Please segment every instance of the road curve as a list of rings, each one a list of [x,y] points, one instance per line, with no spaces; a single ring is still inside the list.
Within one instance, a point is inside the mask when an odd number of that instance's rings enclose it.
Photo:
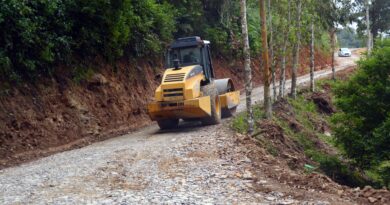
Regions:
[[[351,49],[352,53],[352,57],[338,57],[335,53],[335,59],[337,66],[335,66],[336,73],[337,72],[343,70],[352,66],[356,65],[356,62],[359,60],[360,56],[355,52],[353,52],[357,49]],[[263,100],[263,94],[264,88],[263,86],[259,86],[254,89],[252,93],[252,99],[253,103],[256,103]],[[327,69],[316,71],[314,75],[315,79],[319,79],[323,78],[332,74],[332,70],[331,68],[327,68]],[[310,74],[306,74],[297,78],[297,84],[301,86],[310,82]],[[246,98],[244,94],[242,94],[241,97],[241,102],[237,110],[240,112],[244,111],[246,106]],[[290,92],[291,86],[291,79],[290,79],[286,81],[286,93]],[[275,86],[279,87],[279,82],[277,82]],[[272,93],[272,86],[271,88],[271,95]]]
[[[250,165],[250,160],[244,157],[245,150],[238,146],[232,137],[233,133],[224,124],[215,126],[202,127],[195,123],[190,124],[182,124],[180,129],[168,132],[161,132],[156,125],[149,126],[136,132],[93,144],[83,148],[60,153],[18,166],[0,170],[0,204],[162,204],[171,204],[180,203],[189,204],[230,204],[234,203],[261,204],[269,198],[266,193],[257,193],[251,189],[251,182],[245,177],[236,177],[248,175],[247,170]],[[338,71],[353,65],[358,56],[350,58],[338,59]],[[262,86],[254,89],[253,100],[262,101]],[[316,72],[316,79],[331,74],[331,69]],[[298,79],[299,84],[306,83],[310,78],[306,74]],[[242,96],[242,102],[237,109],[242,112],[245,108],[244,96]],[[280,203],[284,200],[294,201],[295,199],[286,199],[282,197]],[[287,90],[291,82],[287,81]]]

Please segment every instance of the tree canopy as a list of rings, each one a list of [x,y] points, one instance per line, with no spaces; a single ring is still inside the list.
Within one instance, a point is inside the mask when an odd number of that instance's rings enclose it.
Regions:
[[[365,12],[367,7],[369,8],[370,16],[370,29],[374,37],[378,37],[379,33],[390,33],[390,1],[386,0],[355,0],[354,3],[355,11],[353,15],[355,19],[352,19],[358,23],[358,32],[363,33],[367,27],[366,26],[366,19]],[[367,1],[369,4],[368,6],[366,5]]]
[[[70,0],[59,0],[55,1],[45,0],[0,0],[0,28],[0,79],[14,81],[23,80],[31,80],[53,74],[59,65],[64,65],[71,73],[76,65],[90,62],[99,55],[109,62],[115,62],[118,58],[139,59],[145,57],[161,57],[167,44],[177,37],[197,35],[212,41],[213,53],[229,59],[242,58],[242,45],[239,1],[221,0],[205,0],[199,1],[177,0],[98,0],[92,1]],[[282,33],[288,23],[286,13],[288,9],[296,10],[295,6],[288,7],[288,0],[277,0],[271,8],[272,22],[274,29],[274,44],[276,56],[281,52],[279,48],[285,38],[277,33]],[[258,56],[261,51],[260,20],[257,0],[248,0],[248,17],[249,39],[253,56]],[[303,21],[308,22],[310,12],[316,14],[321,22],[334,22],[333,15],[328,15],[334,8],[333,0],[329,0],[322,4],[317,1],[309,1],[303,8]],[[321,23],[317,38],[321,48],[327,48],[329,44],[323,34],[326,33],[326,26],[330,23]],[[308,26],[302,26],[303,39],[308,42],[308,30]],[[290,27],[293,31],[288,36],[289,40],[294,41],[294,28]],[[321,9],[317,5],[324,5],[327,10]],[[314,10],[309,8],[319,8]]]

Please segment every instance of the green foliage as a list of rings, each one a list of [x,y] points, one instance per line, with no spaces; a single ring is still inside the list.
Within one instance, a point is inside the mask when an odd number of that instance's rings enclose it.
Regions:
[[[221,28],[215,27],[217,28],[209,28],[205,29],[205,36],[207,36],[210,41],[213,42],[213,48],[214,48],[218,49],[220,53],[224,54],[228,54],[230,49],[229,50],[230,44],[227,43],[229,39],[228,33]]]
[[[66,30],[67,25],[63,22],[64,12],[63,14],[64,7],[61,1],[22,1],[12,0],[10,1],[1,1],[0,14],[0,27],[2,28],[0,34],[0,51],[1,77],[11,77],[14,81],[21,75],[28,77],[32,77],[40,72],[50,72],[49,64],[53,63],[55,58],[64,58],[63,54],[67,52],[69,37],[63,34]],[[61,51],[56,50],[56,48],[61,48]]]
[[[84,80],[89,79],[92,77],[95,72],[91,67],[76,66],[73,70],[72,73],[72,79],[75,83],[79,83]]]
[[[6,79],[17,80],[21,78],[26,79],[33,79],[42,75],[51,74],[57,64],[71,64],[77,59],[83,60],[100,55],[104,56],[108,60],[112,60],[122,56],[125,51],[135,56],[140,56],[160,53],[164,44],[172,39],[172,34],[175,30],[174,13],[171,5],[164,3],[159,3],[155,0],[136,1],[132,0],[98,0],[94,1],[64,0],[53,1],[47,0],[22,1],[12,0],[2,0],[0,10],[0,28],[7,28],[0,31],[0,79]]]
[[[366,170],[366,172],[368,176],[381,184],[381,186],[386,186],[384,187],[390,188],[390,161],[388,160],[382,162],[376,166],[374,166],[368,170]]]
[[[233,120],[231,125],[234,130],[240,133],[246,133],[246,132],[248,129],[247,118],[246,113],[239,113]],[[259,120],[264,118],[264,112],[261,106],[255,106],[253,109],[253,117],[255,122]]]
[[[302,148],[306,156],[315,162],[315,166],[319,167],[319,171],[323,172],[334,180],[342,184],[351,186],[378,185],[376,182],[389,183],[389,174],[390,167],[389,161],[385,161],[377,166],[373,167],[371,172],[377,175],[370,174],[370,180],[363,176],[362,171],[358,169],[350,163],[349,159],[341,156],[341,154],[329,154],[328,149],[323,149],[319,148],[319,141],[323,141],[320,143],[328,143],[329,147],[333,145],[333,139],[324,139],[324,135],[318,131],[318,123],[324,121],[328,122],[330,118],[318,112],[317,108],[314,102],[303,96],[305,95],[301,95],[294,99],[288,99],[288,103],[291,107],[292,114],[288,115],[296,120],[302,126],[300,131],[291,128],[291,122],[282,117],[275,116],[273,121],[281,127],[286,137],[290,137],[291,141],[297,143],[298,147]],[[232,128],[241,133],[245,133],[247,129],[246,118],[246,113],[240,113],[233,119]],[[258,138],[260,142],[269,153],[274,156],[278,156],[280,150],[274,146],[271,141]],[[256,122],[264,118],[264,114],[261,107],[255,105],[254,110],[254,118]],[[320,84],[329,83],[333,86],[338,85],[331,80],[327,80],[318,82]],[[371,181],[371,179],[375,179],[375,175],[379,179],[375,181]]]
[[[59,66],[67,68],[66,73],[80,72],[81,77],[84,71],[70,68],[89,64],[98,56],[104,57],[107,62],[112,63],[119,58],[124,57],[138,59],[148,56],[161,57],[165,46],[177,37],[198,35],[211,41],[214,55],[236,60],[242,56],[242,45],[239,1],[221,0],[192,1],[186,0],[96,0],[92,1],[70,0],[58,0],[54,1],[46,0],[0,0],[0,27],[5,29],[0,30],[0,80],[17,81],[32,80],[53,74]],[[297,13],[293,2],[289,8],[286,0],[281,0],[276,3],[272,3],[270,14],[273,18],[274,41],[273,45],[275,56],[280,57],[280,49],[285,37],[285,30],[290,23],[287,22],[287,11],[292,10],[292,14]],[[261,46],[260,23],[258,0],[248,0],[248,14],[249,38],[253,58],[261,53]],[[306,5],[303,11],[304,24],[308,22],[313,11]],[[294,39],[294,26],[289,33],[289,48]],[[318,33],[318,40],[325,32],[325,26],[318,26],[322,28]],[[302,27],[303,34],[308,33],[306,27]],[[330,42],[321,41],[320,45],[325,45]],[[312,5],[316,1],[309,1],[307,5]]]
[[[290,128],[289,124],[281,119],[275,121],[284,129],[285,133],[294,138],[304,149],[305,155],[318,163],[319,169],[334,180],[340,183],[351,186],[361,186],[370,183],[362,177],[360,172],[351,167],[347,162],[340,160],[339,156],[327,154],[316,146],[317,140],[321,140],[325,143],[330,143],[323,138],[322,134],[317,131],[315,123],[328,118],[318,113],[316,106],[312,101],[306,99],[302,96],[299,96],[295,99],[289,99],[289,102],[293,107],[295,119],[301,124],[303,125],[303,130],[299,132],[294,131]]]
[[[351,28],[345,28],[341,30],[340,30],[337,35],[339,44],[340,47],[355,48],[359,48],[364,47],[364,43],[362,39],[358,36],[355,30]]]
[[[358,72],[348,81],[337,86],[335,90],[338,108],[342,111],[333,117],[335,135],[337,142],[341,144],[349,157],[355,160],[357,164],[363,168],[369,169],[378,165],[390,159],[390,124],[390,41],[385,41],[379,43],[377,48],[373,52],[372,57],[360,61]]]
[[[190,36],[197,35],[209,40],[212,42],[213,55],[223,55],[226,57],[235,57],[239,56],[241,52],[240,45],[241,38],[240,37],[241,30],[240,19],[240,9],[238,1],[222,0],[191,1],[188,0],[165,0],[168,2],[177,10],[176,21],[177,31],[174,35],[175,37]]]
[[[176,26],[174,20],[175,10],[170,4],[166,3],[158,4],[155,0],[133,1],[132,2],[135,14],[136,14],[131,20],[134,24],[130,27],[131,33],[130,40],[127,45],[127,48],[132,52],[134,56],[138,56],[153,55],[161,53],[165,45],[171,41]]]
[[[260,22],[259,8],[257,2],[255,2],[250,5],[247,11],[248,15],[247,22],[248,20],[248,30],[249,42],[251,50],[252,56],[259,55],[261,50],[262,45],[261,36],[261,29],[260,25],[261,21]]]
[[[289,98],[288,100],[290,104],[294,107],[294,110],[298,112],[315,113],[316,111],[316,105],[311,101],[306,100],[304,97],[304,96],[301,95],[296,98],[298,99],[293,99]]]
[[[100,0],[96,1],[71,1],[67,3],[67,10],[69,16],[66,20],[70,21],[72,25],[71,32],[77,34],[72,37],[74,45],[73,50],[84,57],[93,56],[99,53],[101,53],[107,57],[111,57],[118,56],[122,54],[123,45],[129,40],[130,31],[129,29],[130,23],[134,14],[132,7],[129,1],[111,1]]]
[[[390,160],[385,161],[381,162],[377,168],[378,173],[379,173],[382,184],[387,187],[390,188]]]
[[[322,32],[318,33],[317,31],[316,36],[315,47],[324,52],[328,53],[330,52],[325,52],[331,50],[330,37],[328,33],[326,32]],[[328,54],[330,55],[332,54]]]
[[[248,129],[248,124],[246,118],[247,120],[246,114],[244,113],[239,113],[233,120],[232,125],[231,125],[234,130],[239,133],[246,133]]]
[[[355,187],[359,186],[361,187],[370,183],[363,178],[359,172],[350,167],[349,167],[347,163],[343,162],[336,156],[331,156],[312,149],[305,152],[310,158],[319,163],[319,168],[327,175],[332,177],[336,181],[343,184],[347,184],[348,186]]]
[[[389,33],[390,27],[390,20],[389,22],[390,14],[390,1],[386,0],[371,0],[371,3],[369,7],[370,15],[370,28],[374,38],[379,36],[381,32]],[[366,25],[366,0],[357,0],[353,2],[356,9],[357,7],[357,11],[355,11],[354,16],[355,17],[354,21],[357,22],[358,28],[358,32],[364,36],[367,28]]]

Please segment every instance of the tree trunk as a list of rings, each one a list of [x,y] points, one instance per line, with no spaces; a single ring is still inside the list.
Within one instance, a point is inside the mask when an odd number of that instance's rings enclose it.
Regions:
[[[310,54],[310,88],[311,92],[314,92],[315,88],[314,77],[315,66],[314,57],[315,48],[314,47],[315,40],[314,29],[314,19],[312,19],[311,26],[311,37]]]
[[[335,62],[335,35],[336,29],[334,28],[332,28],[330,32],[331,38],[331,52],[332,60],[331,64],[332,70],[332,80],[336,80]]]
[[[301,0],[298,0],[297,5],[298,3],[297,14],[297,24],[296,41],[294,45],[293,52],[293,59],[292,78],[291,92],[290,94],[293,99],[295,99],[297,94],[297,73],[299,65],[299,58],[300,48],[301,30],[300,32],[301,26],[301,14],[302,4]]]
[[[276,81],[275,76],[276,69],[275,67],[274,54],[273,35],[273,26],[272,19],[271,4],[271,0],[268,0],[268,21],[270,37],[269,38],[269,48],[271,73],[272,81],[273,95],[273,99],[276,99],[277,95]]]
[[[247,116],[248,130],[248,134],[252,134],[254,130],[254,124],[252,106],[252,97],[251,99],[252,91],[252,73],[250,65],[251,65],[250,52],[250,51],[247,22],[247,17],[246,0],[242,0],[240,1],[241,11],[241,16],[242,34],[244,46],[243,51],[245,59],[245,82],[246,100]]]
[[[264,102],[265,114],[267,119],[271,119],[272,117],[272,108],[270,92],[270,76],[269,57],[268,52],[267,31],[267,27],[266,15],[265,0],[259,0],[260,6],[261,29],[262,37],[263,55],[263,60],[264,64],[263,68],[264,72],[263,76],[264,78]]]
[[[284,34],[284,38],[282,47],[281,58],[281,69],[280,74],[279,93],[279,99],[284,97],[285,93],[286,72],[286,59],[287,55],[286,50],[287,52],[287,47],[289,36],[290,29],[291,15],[291,0],[289,0],[288,3],[288,19]]]
[[[281,55],[281,65],[279,87],[279,94],[278,98],[280,99],[284,97],[285,86],[286,78],[286,60],[287,40],[284,40]]]
[[[367,35],[367,50],[368,56],[370,56],[372,49],[372,37],[370,27],[370,14],[369,10],[370,8],[370,4],[369,0],[365,0],[366,14],[366,23],[367,31],[366,29]]]

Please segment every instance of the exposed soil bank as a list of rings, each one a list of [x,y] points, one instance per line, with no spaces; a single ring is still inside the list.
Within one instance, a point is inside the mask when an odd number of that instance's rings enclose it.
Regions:
[[[11,89],[5,93],[0,93],[0,169],[39,157],[46,156],[58,152],[84,146],[96,141],[102,140],[122,134],[150,124],[146,108],[147,102],[152,100],[154,90],[161,80],[162,70],[162,64],[148,63],[148,62],[136,65],[127,61],[118,62],[115,69],[110,65],[98,63],[97,67],[101,68],[99,73],[94,74],[90,79],[83,81],[79,84],[75,84],[69,77],[59,74],[36,85],[26,84],[18,88]],[[214,62],[216,69],[216,75],[220,78],[228,77],[233,79],[239,89],[243,88],[243,75],[241,62],[217,58]],[[261,77],[260,64],[258,60],[254,60],[253,67],[254,80],[255,84],[261,84]],[[317,54],[318,69],[325,68],[330,60],[323,55]],[[308,69],[306,69],[308,52],[304,50],[301,58],[303,63],[300,70],[301,74],[306,73]]]

